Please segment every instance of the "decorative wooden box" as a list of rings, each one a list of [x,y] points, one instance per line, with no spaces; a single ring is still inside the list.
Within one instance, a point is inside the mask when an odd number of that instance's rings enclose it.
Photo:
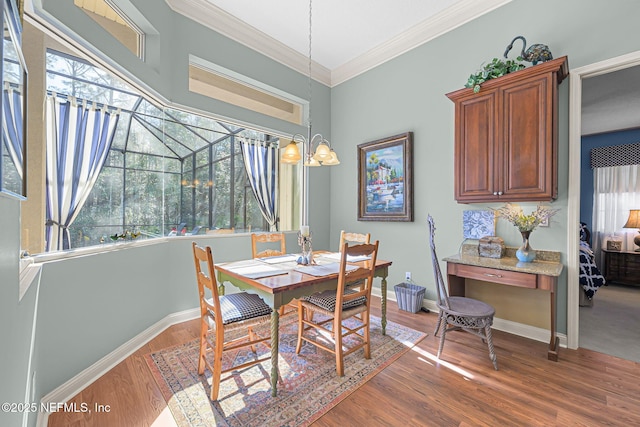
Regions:
[[[479,240],[478,252],[481,257],[500,258],[504,256],[505,250],[504,240],[502,238],[495,236],[485,236]]]

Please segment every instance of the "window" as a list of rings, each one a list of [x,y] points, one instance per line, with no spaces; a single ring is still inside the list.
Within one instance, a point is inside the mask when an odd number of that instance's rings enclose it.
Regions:
[[[90,17],[139,58],[143,58],[144,54],[144,33],[114,4],[112,0],[74,0],[74,5],[80,8]]]
[[[301,101],[294,100],[291,95],[286,95],[274,88],[235,73],[229,70],[194,56],[190,54],[189,73],[189,90],[200,94],[258,112],[297,124],[302,124],[303,107]]]
[[[108,73],[79,58],[51,50],[47,54],[47,89],[49,97],[61,98],[61,102],[72,100],[77,103],[86,102],[96,108],[108,110],[118,118],[106,159],[87,198],[64,233],[68,241],[60,249],[106,244],[114,240],[165,236],[182,223],[189,232],[195,227],[208,228],[233,228],[237,231],[268,229],[245,168],[241,145],[258,143],[270,145],[276,151],[278,139],[256,130],[247,129],[209,117],[171,108],[156,105],[135,90]],[[288,188],[281,200],[296,200],[288,193],[296,190]],[[50,227],[57,226],[58,220],[47,218]],[[280,209],[292,210],[281,202]],[[274,163],[274,173],[278,172],[278,164]]]

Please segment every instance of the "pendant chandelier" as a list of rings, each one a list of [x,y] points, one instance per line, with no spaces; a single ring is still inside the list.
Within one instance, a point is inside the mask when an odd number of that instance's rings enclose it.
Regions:
[[[296,164],[304,157],[303,165],[307,167],[315,167],[323,165],[328,166],[338,165],[340,162],[335,152],[331,147],[329,141],[324,138],[321,134],[316,134],[312,136],[311,111],[312,85],[311,69],[312,65],[312,0],[309,0],[309,39],[308,62],[308,97],[309,99],[307,137],[300,134],[293,135],[290,142],[285,148],[281,157],[281,162],[287,164]],[[301,143],[303,153],[302,157],[298,148],[298,143]],[[314,153],[314,146],[316,147]]]

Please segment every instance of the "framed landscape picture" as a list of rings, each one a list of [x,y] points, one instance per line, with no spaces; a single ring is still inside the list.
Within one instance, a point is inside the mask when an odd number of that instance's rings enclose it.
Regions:
[[[358,221],[413,221],[412,149],[413,132],[408,132],[402,134],[358,145]]]

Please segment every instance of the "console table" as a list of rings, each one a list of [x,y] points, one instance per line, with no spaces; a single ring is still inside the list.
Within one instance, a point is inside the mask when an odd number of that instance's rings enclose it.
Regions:
[[[616,283],[635,286],[640,286],[640,252],[611,251],[603,249],[604,254],[605,252],[604,275],[607,283]]]
[[[465,278],[512,286],[542,290],[550,292],[550,339],[548,353],[548,360],[558,361],[559,340],[556,334],[556,304],[557,280],[562,271],[563,266],[560,262],[560,252],[538,251],[538,258],[534,262],[526,263],[519,262],[514,255],[515,249],[508,248],[506,257],[497,259],[478,256],[477,245],[464,245],[461,254],[454,255],[443,259],[447,264],[449,295],[454,296],[465,296]]]

